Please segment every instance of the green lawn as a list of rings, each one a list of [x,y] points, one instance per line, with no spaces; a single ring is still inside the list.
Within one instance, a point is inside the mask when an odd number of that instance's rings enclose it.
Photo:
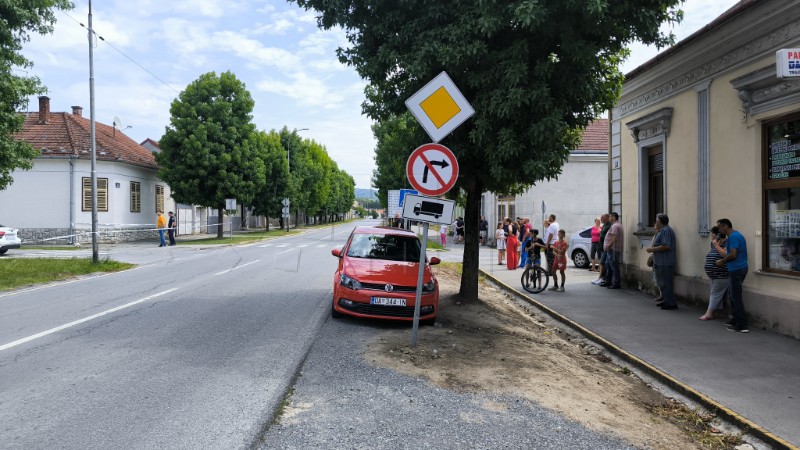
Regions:
[[[18,287],[67,279],[79,275],[83,275],[98,272],[115,272],[125,270],[133,267],[136,265],[110,260],[100,261],[97,265],[93,264],[91,258],[72,258],[68,259],[52,258],[0,258],[0,291],[13,289]]]
[[[72,245],[64,245],[60,246],[56,245],[26,245],[24,243],[20,250],[79,250],[82,248]],[[91,248],[91,244],[91,243],[87,245]]]

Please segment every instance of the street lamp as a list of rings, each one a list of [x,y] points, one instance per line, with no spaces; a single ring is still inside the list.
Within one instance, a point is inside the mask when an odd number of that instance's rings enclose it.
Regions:
[[[290,162],[290,154],[291,152],[290,147],[287,147],[287,164],[288,174],[290,175],[291,171]],[[308,128],[304,128],[298,129],[295,128],[292,133],[292,134],[296,135],[298,131],[305,131],[309,130]],[[288,213],[286,216],[286,230],[288,233],[289,229],[289,219],[290,215]],[[288,192],[287,195],[286,199],[289,200]],[[289,208],[288,204],[286,207]],[[287,185],[288,187],[288,182]]]

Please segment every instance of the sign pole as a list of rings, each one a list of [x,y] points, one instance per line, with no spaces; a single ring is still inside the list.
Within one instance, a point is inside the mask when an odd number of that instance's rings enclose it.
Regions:
[[[428,232],[429,226],[428,222],[424,222],[423,229],[423,236],[419,262],[419,269],[417,282],[413,321],[411,344],[412,349],[416,347],[418,333],[420,312],[421,308],[421,296],[423,281],[423,277],[426,259],[426,251],[428,236]]]

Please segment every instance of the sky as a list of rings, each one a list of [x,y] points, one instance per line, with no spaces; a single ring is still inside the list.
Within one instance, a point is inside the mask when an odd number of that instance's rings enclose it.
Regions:
[[[94,50],[95,119],[110,126],[118,116],[125,134],[140,143],[147,138],[160,139],[169,123],[169,106],[182,90],[203,73],[231,71],[244,83],[254,99],[253,123],[261,130],[296,128],[301,136],[321,142],[337,165],[355,178],[357,188],[370,188],[373,169],[375,140],[370,127],[373,122],[361,114],[364,83],[354,69],[339,63],[335,48],[347,45],[344,32],[340,30],[321,31],[316,24],[315,13],[282,0],[108,0],[92,2],[93,29],[105,40],[96,40]],[[24,54],[36,64],[26,74],[38,76],[47,88],[52,112],[71,111],[71,105],[82,106],[84,116],[89,118],[89,47],[86,29],[78,23],[88,25],[88,0],[74,0],[75,10],[56,13],[57,23],[53,34],[33,37],[24,47]],[[680,41],[735,4],[737,0],[689,0],[683,5],[684,21],[671,29]],[[634,43],[631,56],[622,67],[622,72],[629,72],[656,55],[657,49]],[[38,111],[38,99],[31,97],[28,111]]]

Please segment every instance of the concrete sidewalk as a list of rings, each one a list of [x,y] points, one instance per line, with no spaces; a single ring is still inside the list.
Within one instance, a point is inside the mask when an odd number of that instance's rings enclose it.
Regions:
[[[698,321],[702,312],[682,305],[678,311],[665,311],[656,307],[653,297],[632,289],[611,290],[591,284],[597,273],[569,266],[564,293],[547,291],[534,295],[522,291],[520,280],[522,270],[510,270],[497,264],[497,250],[481,247],[481,269],[491,276],[559,313],[692,388],[764,428],[778,437],[800,447],[800,341],[784,336],[750,327],[749,335],[726,331],[724,320]],[[459,248],[453,248],[446,260],[458,259]]]

